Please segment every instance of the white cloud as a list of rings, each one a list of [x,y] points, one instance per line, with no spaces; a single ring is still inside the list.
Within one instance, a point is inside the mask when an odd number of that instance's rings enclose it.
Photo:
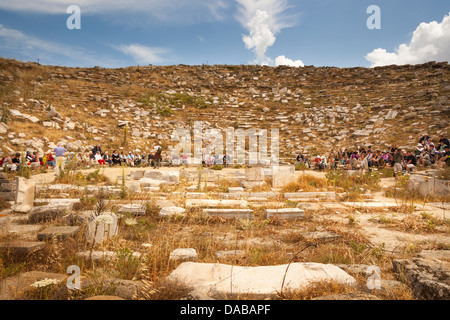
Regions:
[[[95,14],[102,15],[117,14],[123,18],[118,20],[122,23],[137,24],[168,21],[172,23],[194,23],[200,21],[215,21],[223,19],[224,11],[227,7],[225,0],[136,0],[117,1],[105,0],[78,0],[74,2],[73,0],[22,0],[18,1],[6,0],[0,2],[0,9],[21,12],[25,12],[49,14],[66,14],[67,7],[74,4],[78,5],[81,9],[81,14]],[[131,13],[133,14],[133,20],[123,17]]]
[[[300,60],[295,60],[295,61],[285,57],[283,54],[282,56],[278,56],[275,60],[275,66],[283,66],[300,67],[304,67],[304,63]]]
[[[101,65],[105,67],[115,65],[117,62],[94,54],[83,48],[55,42],[44,40],[35,36],[26,34],[19,30],[8,28],[0,24],[0,48],[5,52],[9,52],[14,53],[15,57],[18,53],[23,57],[32,61],[39,59],[42,64],[54,64],[55,61],[61,61],[61,59],[70,62],[65,65],[69,64],[74,65],[79,64],[91,66]]]
[[[374,50],[366,55],[366,60],[370,62],[372,67],[396,64],[396,65],[409,64],[418,64],[430,61],[450,61],[450,13],[443,18],[441,24],[435,21],[428,23],[422,22],[414,32],[409,44],[402,44],[393,52],[389,52],[385,49],[379,48]]]
[[[138,44],[132,44],[128,45],[121,45],[115,48],[125,54],[130,56],[134,59],[136,63],[141,64],[158,64],[163,62],[167,60],[167,58],[163,56],[168,53],[168,50],[164,48],[154,47],[150,47]]]
[[[267,23],[268,17],[269,17],[266,11],[258,10],[253,18],[247,25],[250,35],[243,35],[243,41],[245,44],[247,49],[254,50],[256,57],[255,62],[259,64],[266,65],[272,60],[266,55],[267,48],[273,45],[276,39],[270,27]]]
[[[271,58],[266,56],[267,49],[275,43],[277,34],[284,28],[290,27],[295,24],[295,17],[284,14],[289,8],[287,0],[236,0],[239,5],[238,13],[236,18],[244,28],[248,30],[249,34],[242,37],[244,43],[247,49],[252,50],[255,54],[255,58],[254,63],[266,65],[272,62]]]

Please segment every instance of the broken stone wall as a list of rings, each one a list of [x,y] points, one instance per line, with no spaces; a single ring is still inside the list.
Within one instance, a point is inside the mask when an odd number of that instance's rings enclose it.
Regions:
[[[0,172],[0,198],[5,200],[8,201],[15,201],[16,195],[16,182],[13,180],[9,180],[7,174],[3,173]]]

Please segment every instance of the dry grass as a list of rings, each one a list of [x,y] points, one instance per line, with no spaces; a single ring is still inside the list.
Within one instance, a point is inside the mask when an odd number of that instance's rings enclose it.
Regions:
[[[286,290],[278,294],[278,298],[284,300],[311,300],[315,298],[331,295],[338,294],[342,294],[355,293],[359,291],[355,288],[350,286],[327,281],[323,281],[318,283],[312,284],[305,288],[301,290]]]
[[[292,182],[285,185],[282,189],[282,193],[293,192],[303,191],[305,192],[322,190],[326,190],[330,185],[326,179],[306,174],[301,174],[296,182]]]

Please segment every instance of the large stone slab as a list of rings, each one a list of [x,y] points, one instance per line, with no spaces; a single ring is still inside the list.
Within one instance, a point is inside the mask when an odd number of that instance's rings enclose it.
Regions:
[[[406,279],[411,284],[414,294],[417,299],[430,300],[450,300],[450,262],[434,259],[412,258],[414,259],[398,259],[392,261],[393,265],[394,271],[399,274],[401,278]]]
[[[20,240],[27,241],[35,241],[38,232],[42,227],[42,225],[28,224],[11,224],[9,230],[7,231],[9,234],[16,235],[18,236]]]
[[[170,253],[169,260],[182,261],[195,261],[198,259],[198,255],[195,249],[191,248],[179,248],[174,250]]]
[[[71,210],[73,206],[73,202],[63,202],[65,203],[57,202],[59,203],[54,203],[42,206],[37,206],[32,208],[28,216],[29,223],[34,223],[45,222],[50,221],[63,216],[67,214]]]
[[[295,200],[308,199],[336,199],[336,196],[334,192],[295,192],[293,193],[284,193],[284,198],[295,201]]]
[[[277,209],[266,209],[265,212],[265,216],[266,218],[270,218],[276,216],[282,219],[291,220],[295,220],[302,219],[304,216],[304,210],[302,210],[298,208],[279,208]]]
[[[253,215],[252,213],[253,211],[249,209],[231,209],[217,208],[213,208],[211,209],[203,209],[202,212],[202,216],[207,217],[218,217],[228,219],[246,219],[253,220]]]
[[[341,202],[341,204],[355,208],[388,208],[397,207],[401,206],[401,203],[398,203],[386,201],[373,201],[369,202]]]
[[[118,213],[121,214],[129,214],[138,215],[140,216],[145,215],[146,211],[146,209],[145,205],[138,203],[134,204],[129,204],[123,205],[119,208]]]
[[[33,252],[39,251],[45,248],[46,246],[47,245],[43,242],[21,241],[13,241],[9,242],[3,243],[0,244],[0,248],[8,250],[11,253],[15,255],[21,256],[25,256]]]
[[[205,295],[212,297],[221,297],[234,294],[274,295],[285,290],[294,290],[306,288],[309,285],[324,281],[332,281],[340,284],[351,285],[356,285],[356,280],[351,276],[341,269],[333,265],[316,263],[295,263],[282,265],[270,266],[249,267],[221,264],[186,262],[179,265],[166,279],[172,281],[183,284],[194,289],[194,294]]]
[[[264,172],[264,168],[265,167],[256,165],[257,166],[246,166],[245,169],[245,180],[250,181],[264,181],[265,177]]]
[[[206,193],[200,192],[186,192],[185,194],[186,198],[197,199],[206,199],[207,197]]]
[[[129,174],[130,178],[134,180],[138,180],[143,178],[144,176],[145,171],[143,170],[139,170],[135,171],[131,171]]]
[[[248,202],[244,200],[224,200],[202,199],[186,199],[186,207],[214,207],[218,208],[227,207],[239,207],[243,208],[248,207]]]
[[[58,226],[54,227],[49,227],[39,232],[37,235],[38,240],[43,241],[50,240],[55,238],[63,240],[68,238],[73,237],[79,232],[80,228],[79,226]]]
[[[185,209],[180,207],[176,207],[172,206],[173,207],[164,207],[160,210],[159,217],[164,218],[171,217],[175,217],[184,216],[186,211]]]
[[[163,170],[146,170],[144,173],[144,178],[148,178],[156,180],[160,180],[172,183],[178,183],[179,181],[179,171],[177,170],[167,170],[169,171]]]
[[[213,207],[217,208],[232,207],[237,207],[244,208],[248,207],[248,202],[244,200],[228,200],[200,199],[186,199],[186,207]]]

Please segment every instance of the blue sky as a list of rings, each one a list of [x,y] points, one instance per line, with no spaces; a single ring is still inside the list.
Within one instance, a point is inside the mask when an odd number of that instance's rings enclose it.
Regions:
[[[184,64],[188,65],[215,64],[261,64],[276,65],[281,64],[348,67],[384,65],[389,64],[421,63],[432,60],[450,61],[450,1],[446,0],[270,0],[92,0],[0,0],[0,56],[25,61],[38,61],[42,64],[78,67],[124,67],[134,65],[161,65]],[[81,30],[69,30],[65,24],[70,15],[65,11],[69,5],[78,5],[81,11]],[[365,24],[370,15],[366,11],[370,5],[377,5],[381,10],[381,30],[369,30]]]

